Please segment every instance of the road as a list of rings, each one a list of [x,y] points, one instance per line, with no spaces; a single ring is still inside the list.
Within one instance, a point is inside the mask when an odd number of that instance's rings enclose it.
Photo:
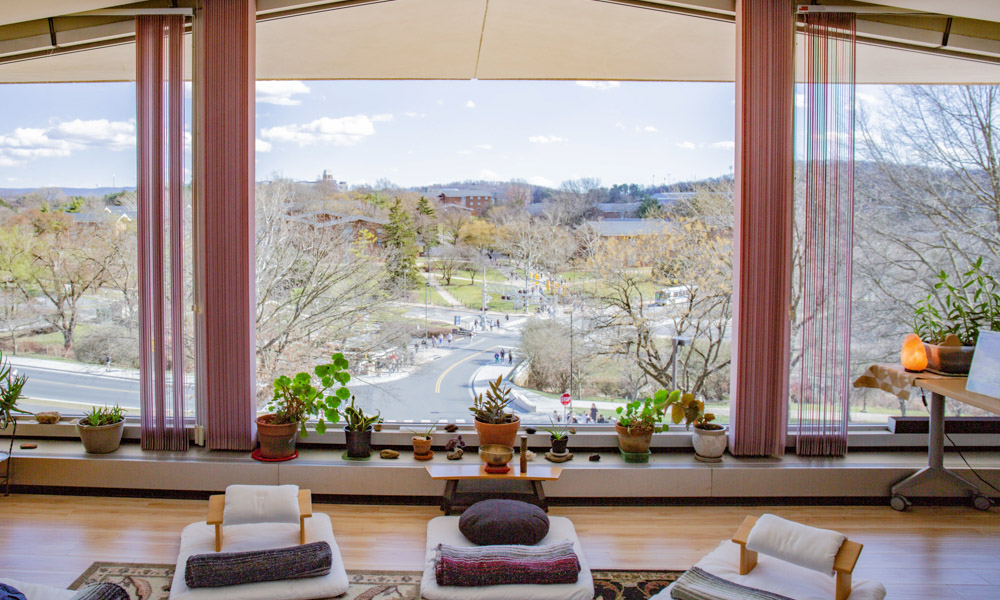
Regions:
[[[137,415],[139,403],[139,382],[137,377],[123,376],[118,370],[112,374],[102,374],[100,367],[86,366],[81,371],[76,363],[65,363],[61,361],[28,360],[10,357],[11,365],[17,372],[29,376],[23,392],[29,398],[19,401],[19,406],[32,412],[51,410],[57,410],[64,413],[81,413],[96,405],[118,405],[129,410],[128,414]],[[50,367],[43,364],[50,361]]]

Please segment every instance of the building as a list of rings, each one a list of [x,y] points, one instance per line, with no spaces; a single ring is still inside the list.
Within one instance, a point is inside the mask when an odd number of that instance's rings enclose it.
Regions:
[[[437,198],[439,206],[458,206],[471,210],[474,215],[480,217],[484,216],[494,204],[494,198],[492,194],[483,190],[446,188],[438,191],[435,196]]]

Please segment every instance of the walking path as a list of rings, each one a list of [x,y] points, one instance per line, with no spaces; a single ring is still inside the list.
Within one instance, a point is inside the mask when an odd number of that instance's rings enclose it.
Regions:
[[[464,308],[464,304],[463,304],[441,286],[436,277],[429,273],[423,273],[423,275],[431,284],[440,296],[453,307],[460,307]]]

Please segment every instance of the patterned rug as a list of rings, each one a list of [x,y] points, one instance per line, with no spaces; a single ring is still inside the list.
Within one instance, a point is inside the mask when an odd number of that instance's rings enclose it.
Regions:
[[[170,587],[174,571],[174,564],[152,564],[95,562],[69,587],[74,590],[90,583],[109,581],[119,584],[128,591],[132,600],[168,600]],[[680,576],[681,571],[654,571],[594,570],[593,575],[596,595],[595,600],[646,600],[660,591]],[[348,592],[337,600],[418,600],[421,573],[414,571],[348,571],[350,586]]]

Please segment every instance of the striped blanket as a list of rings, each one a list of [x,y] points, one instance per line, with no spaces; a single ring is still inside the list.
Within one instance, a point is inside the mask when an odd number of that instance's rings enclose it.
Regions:
[[[682,575],[673,585],[671,589],[671,598],[675,600],[795,600],[785,596],[745,586],[721,578],[696,567],[694,567]]]
[[[566,540],[555,544],[541,546],[499,545],[468,547],[458,547],[442,544],[437,545],[435,559],[436,584],[443,586],[483,586],[517,584],[555,584],[576,583],[581,568],[579,560],[573,549],[573,542]]]

